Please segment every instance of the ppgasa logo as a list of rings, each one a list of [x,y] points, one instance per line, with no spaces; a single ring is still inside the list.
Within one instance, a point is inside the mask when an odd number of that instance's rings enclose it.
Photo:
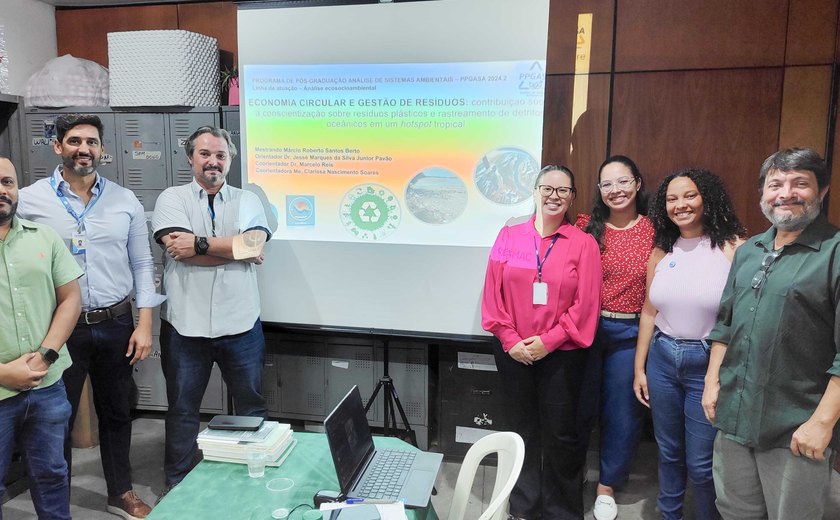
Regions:
[[[358,239],[372,241],[380,240],[391,234],[399,225],[401,218],[401,209],[397,197],[389,189],[377,184],[362,184],[351,189],[344,195],[339,209],[340,219],[345,228]]]
[[[287,226],[315,226],[315,200],[314,196],[308,195],[286,195],[286,210],[287,218],[286,220]]]

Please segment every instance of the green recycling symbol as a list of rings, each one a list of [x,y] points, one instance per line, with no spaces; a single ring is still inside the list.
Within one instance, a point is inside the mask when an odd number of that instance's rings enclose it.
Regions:
[[[368,193],[357,198],[353,203],[350,210],[351,218],[356,226],[364,230],[373,231],[379,229],[387,222],[388,214],[388,209],[383,198]]]
[[[344,226],[356,239],[371,241],[381,240],[396,230],[400,222],[401,211],[399,202],[395,194],[386,187],[376,184],[363,184],[354,187],[345,193],[339,208],[339,218]]]

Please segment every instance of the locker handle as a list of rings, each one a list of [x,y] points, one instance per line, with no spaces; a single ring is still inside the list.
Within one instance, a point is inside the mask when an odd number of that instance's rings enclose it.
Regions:
[[[471,391],[472,395],[486,396],[490,396],[492,394],[491,390],[486,390],[474,389]]]

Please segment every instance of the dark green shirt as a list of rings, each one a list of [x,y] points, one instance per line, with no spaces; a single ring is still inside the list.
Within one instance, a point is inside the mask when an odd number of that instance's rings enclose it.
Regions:
[[[720,388],[714,425],[734,441],[750,447],[767,448],[788,447],[794,431],[810,418],[822,397],[832,376],[840,375],[840,232],[820,216],[804,230],[794,242],[784,247],[780,255],[770,267],[763,285],[758,289],[752,289],[752,281],[767,254],[772,252],[776,231],[773,226],[766,232],[751,238],[737,250],[722,297],[717,323],[707,339],[728,345],[720,371]],[[830,446],[840,448],[840,431],[836,426]]]

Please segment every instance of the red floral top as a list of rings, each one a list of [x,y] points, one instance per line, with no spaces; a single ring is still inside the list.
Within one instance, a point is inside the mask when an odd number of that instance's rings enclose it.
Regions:
[[[645,297],[647,263],[652,250],[655,231],[648,217],[641,216],[635,225],[629,228],[619,230],[605,225],[604,236],[605,249],[601,255],[603,278],[601,298],[603,310],[627,313],[637,313],[641,312]],[[584,230],[590,221],[589,214],[578,214],[575,226]]]

